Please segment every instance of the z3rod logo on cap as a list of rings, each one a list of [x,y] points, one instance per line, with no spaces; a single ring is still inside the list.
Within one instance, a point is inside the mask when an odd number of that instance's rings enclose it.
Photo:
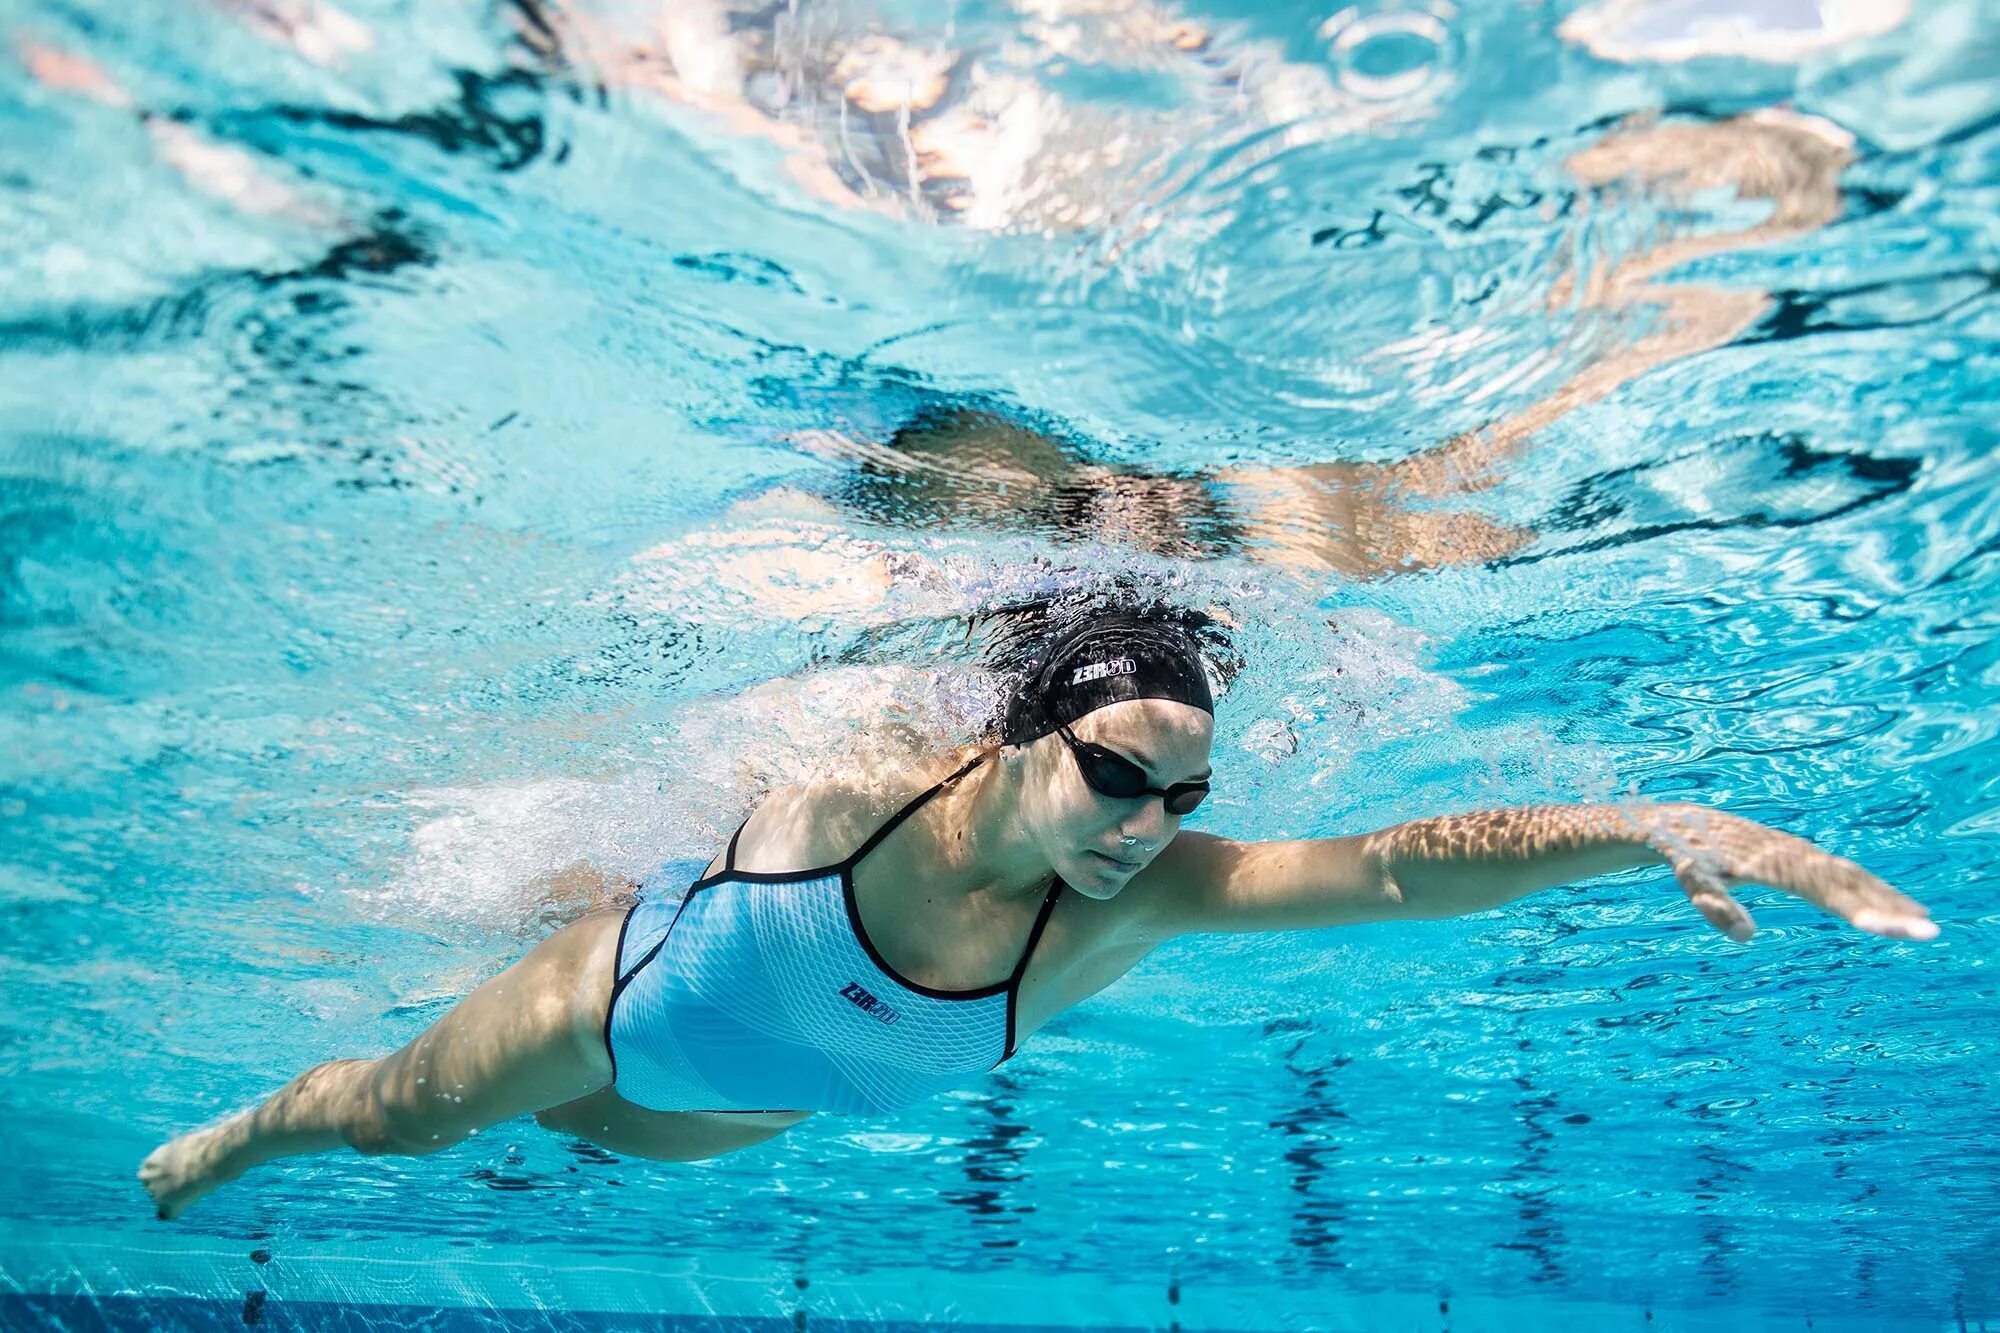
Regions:
[[[1137,663],[1131,657],[1122,657],[1077,667],[1068,683],[1073,686],[1110,677],[1132,675],[1137,673]]]

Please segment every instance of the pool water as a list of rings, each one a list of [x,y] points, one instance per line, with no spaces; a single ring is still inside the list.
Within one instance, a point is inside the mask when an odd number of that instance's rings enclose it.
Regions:
[[[2000,416],[2000,8],[1941,0],[1275,4],[680,5],[402,0],[23,1],[0,31],[0,1067],[12,1171],[0,1193],[0,1327],[680,1327],[1976,1329],[1999,1323],[2000,496],[1993,483]],[[997,697],[987,658],[1019,606],[1124,586],[1155,588],[1234,627],[1211,799],[1190,825],[1242,837],[1329,835],[1496,804],[1636,798],[1710,801],[1851,855],[1930,906],[1944,931],[1924,945],[1870,938],[1766,889],[1744,890],[1761,932],[1742,947],[1707,929],[1664,873],[1629,873],[1447,922],[1179,941],[1030,1041],[1002,1074],[896,1116],[816,1119],[759,1149],[697,1165],[631,1161],[518,1122],[421,1161],[328,1156],[266,1166],[163,1225],[132,1178],[144,1153],[328,1058],[386,1052],[581,907],[558,874],[579,860],[629,875],[712,850],[768,785],[971,737]]]

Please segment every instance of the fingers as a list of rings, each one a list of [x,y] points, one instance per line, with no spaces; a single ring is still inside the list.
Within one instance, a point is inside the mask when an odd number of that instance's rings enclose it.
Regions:
[[[1890,938],[1921,941],[1937,937],[1938,928],[1923,905],[1894,889],[1856,863],[1824,851],[1805,840],[1721,812],[1690,806],[1674,806],[1654,832],[1654,847],[1668,856],[1685,891],[1710,922],[1738,939],[1749,938],[1749,916],[1727,895],[1728,884],[1759,883],[1790,892],[1867,932]]]
[[[1755,924],[1750,914],[1731,898],[1702,895],[1691,898],[1697,908],[1710,924],[1736,942],[1748,942],[1755,934]]]
[[[1710,924],[1737,942],[1746,942],[1755,934],[1753,917],[1730,894],[1724,882],[1713,870],[1694,859],[1684,857],[1674,860],[1673,873],[1693,904]]]
[[[1786,839],[1785,855],[1776,865],[1758,866],[1757,880],[1795,893],[1865,931],[1884,937],[1919,941],[1935,938],[1939,930],[1922,904],[1896,890],[1854,862],[1829,854],[1796,839]]]
[[[1872,909],[1864,909],[1850,918],[1852,924],[1865,931],[1885,937],[1916,941],[1924,941],[1936,938],[1940,929],[1919,905],[1916,915],[1891,915]]]

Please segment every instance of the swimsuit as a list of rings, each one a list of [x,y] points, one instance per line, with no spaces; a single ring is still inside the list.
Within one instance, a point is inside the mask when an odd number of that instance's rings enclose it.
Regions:
[[[845,860],[829,866],[778,874],[734,869],[740,827],[730,840],[723,871],[701,879],[699,862],[670,862],[629,912],[619,938],[617,970],[605,1027],[617,1094],[642,1107],[664,1111],[807,1111],[863,1113],[886,1111],[957,1087],[1015,1053],[1015,994],[1063,885],[1058,878],[1045,896],[1019,961],[1006,981],[971,990],[939,990],[904,979],[878,953],[860,922],[853,871],[898,825],[981,760],[975,759],[907,804]],[[651,890],[681,882],[694,881],[679,902]]]

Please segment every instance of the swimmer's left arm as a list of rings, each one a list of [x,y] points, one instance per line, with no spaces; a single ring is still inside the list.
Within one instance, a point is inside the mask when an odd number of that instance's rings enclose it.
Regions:
[[[1529,807],[1416,820],[1370,834],[1302,841],[1245,843],[1186,833],[1157,860],[1159,891],[1148,900],[1161,933],[1294,929],[1389,920],[1442,918],[1488,910],[1523,896],[1593,876],[1652,865],[1669,865],[1682,890],[1711,924],[1739,941],[1749,939],[1755,924],[1729,891],[1740,884],[1766,884],[1794,894],[1864,930],[1893,938],[1923,940],[1938,933],[1925,908],[1851,861],[1830,854],[1799,838],[1723,812],[1679,803]]]

